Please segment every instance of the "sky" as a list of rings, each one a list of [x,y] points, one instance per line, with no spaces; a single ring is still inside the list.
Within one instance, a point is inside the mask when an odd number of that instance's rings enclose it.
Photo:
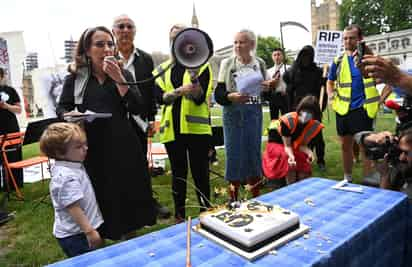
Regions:
[[[2,0],[0,20],[0,32],[17,31],[23,31],[24,40],[27,52],[38,52],[40,67],[52,66],[56,63],[63,63],[60,58],[64,56],[64,40],[72,38],[76,41],[86,28],[102,25],[111,28],[113,18],[121,14],[126,14],[134,20],[137,30],[135,42],[136,46],[148,52],[160,51],[168,54],[168,33],[171,26],[176,23],[190,24],[192,15],[193,3],[195,3],[197,15],[201,29],[208,33],[214,42],[214,48],[218,49],[231,44],[235,33],[241,29],[247,28],[262,36],[271,36],[280,37],[279,21],[296,21],[311,29],[310,0],[182,0],[119,0],[115,1],[99,0],[14,0],[8,1]],[[285,48],[291,50],[296,50],[311,43],[311,34],[299,28],[289,26],[283,28],[283,33]]]

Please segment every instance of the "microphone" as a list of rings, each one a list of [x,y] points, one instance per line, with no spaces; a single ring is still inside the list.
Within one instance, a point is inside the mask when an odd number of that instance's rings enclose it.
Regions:
[[[397,111],[401,110],[402,106],[394,100],[392,99],[388,100],[385,101],[385,106],[389,108],[390,109]]]

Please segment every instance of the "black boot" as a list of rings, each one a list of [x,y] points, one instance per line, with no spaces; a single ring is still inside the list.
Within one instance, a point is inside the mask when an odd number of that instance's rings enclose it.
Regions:
[[[171,213],[169,209],[165,206],[163,206],[158,202],[156,198],[153,198],[153,200],[156,211],[158,218],[163,219],[168,219],[171,215]]]

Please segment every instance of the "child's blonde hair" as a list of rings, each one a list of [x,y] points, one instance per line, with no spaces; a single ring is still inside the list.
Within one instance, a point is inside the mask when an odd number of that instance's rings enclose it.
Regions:
[[[47,156],[51,158],[58,158],[65,154],[67,151],[68,144],[73,140],[77,139],[84,140],[86,139],[86,135],[83,129],[79,125],[72,123],[60,122],[49,125],[47,129],[43,133],[40,139],[40,150]]]

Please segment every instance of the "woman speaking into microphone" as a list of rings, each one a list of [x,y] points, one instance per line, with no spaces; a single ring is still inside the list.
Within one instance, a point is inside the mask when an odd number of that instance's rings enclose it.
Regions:
[[[88,142],[88,153],[84,163],[95,190],[97,200],[103,216],[104,222],[101,232],[103,237],[116,240],[122,238],[132,237],[135,230],[147,225],[155,224],[156,215],[152,199],[152,193],[148,170],[139,139],[131,123],[130,116],[140,114],[143,105],[140,92],[136,86],[121,85],[127,82],[134,82],[133,78],[129,72],[122,69],[115,58],[115,42],[110,30],[104,27],[96,27],[88,29],[81,35],[76,52],[75,62],[71,69],[71,74],[66,77],[57,111],[60,116],[65,117],[89,110],[98,113],[110,113],[112,117],[96,119],[84,124]]]

